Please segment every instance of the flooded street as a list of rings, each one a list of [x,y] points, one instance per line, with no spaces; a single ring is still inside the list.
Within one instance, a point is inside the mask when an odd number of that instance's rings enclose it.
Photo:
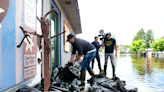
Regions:
[[[139,56],[128,54],[118,54],[117,58],[115,58],[116,68],[116,76],[120,78],[121,80],[125,80],[126,82],[126,86],[124,86],[128,89],[132,89],[135,87],[136,87],[140,90],[137,92],[164,92],[164,57],[163,55],[159,55],[159,57],[142,57],[138,55]],[[112,76],[112,70],[110,60],[108,63],[107,73],[107,77],[111,78]],[[95,75],[96,74],[100,73],[99,72],[98,66],[96,61],[94,67],[94,68]],[[102,54],[101,59],[102,65],[101,65],[103,70],[104,61],[104,57]],[[90,77],[90,76],[87,72],[87,79],[91,78]]]

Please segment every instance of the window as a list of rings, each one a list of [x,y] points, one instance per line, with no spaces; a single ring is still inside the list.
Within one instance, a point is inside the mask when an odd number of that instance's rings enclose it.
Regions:
[[[50,42],[51,48],[51,66],[52,68],[57,66],[58,65],[57,62],[57,38],[55,37],[53,38],[52,38]],[[54,11],[52,14],[51,25],[51,37],[55,35],[56,35],[57,31],[57,15]]]
[[[70,43],[65,41],[67,41],[67,35],[70,34],[70,29],[65,21],[64,22],[64,31],[66,31],[64,35],[64,51],[68,53],[70,50]]]

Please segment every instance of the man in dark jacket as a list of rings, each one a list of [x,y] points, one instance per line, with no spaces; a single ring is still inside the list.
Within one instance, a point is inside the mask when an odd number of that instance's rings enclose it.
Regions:
[[[92,70],[94,66],[94,59],[96,58],[98,62],[98,66],[101,74],[102,71],[101,66],[100,57],[98,51],[99,53],[99,49],[101,46],[98,41],[98,37],[95,37],[95,41],[91,43],[96,47],[97,52],[96,50],[96,54],[92,61]]]
[[[71,57],[70,61],[73,65],[77,60],[79,60],[82,55],[84,55],[84,58],[81,64],[81,69],[82,67],[80,79],[81,79],[81,86],[84,86],[85,84],[85,79],[86,71],[87,69],[89,73],[92,77],[94,74],[94,73],[92,69],[90,67],[90,61],[92,61],[92,60],[95,56],[96,52],[96,48],[90,43],[82,39],[75,38],[72,34],[69,34],[67,37],[67,41],[68,41],[72,44],[73,48],[72,54]],[[76,52],[77,51],[78,51],[78,55],[75,59]]]

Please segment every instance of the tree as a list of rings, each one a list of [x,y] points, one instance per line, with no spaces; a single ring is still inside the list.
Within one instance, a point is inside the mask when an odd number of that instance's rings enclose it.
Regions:
[[[154,49],[154,51],[163,51],[164,49],[164,38],[162,39],[157,39],[151,43],[153,44],[152,45]]]
[[[133,41],[131,47],[131,51],[135,51],[137,52],[140,51],[138,50],[142,48],[145,49],[146,47],[146,43],[141,39],[142,40]]]
[[[146,35],[147,41],[146,42],[149,48],[150,44],[150,41],[151,43],[154,39],[154,34],[152,30],[151,29],[147,31]]]
[[[122,45],[125,49],[130,48],[130,45]]]
[[[134,38],[133,41],[134,41],[141,40],[139,39],[145,40],[146,36],[145,38],[145,33],[142,27],[141,30],[139,30],[137,34]]]
[[[138,53],[142,55],[144,51],[146,54],[147,50],[146,52],[145,48],[140,48],[138,51]]]

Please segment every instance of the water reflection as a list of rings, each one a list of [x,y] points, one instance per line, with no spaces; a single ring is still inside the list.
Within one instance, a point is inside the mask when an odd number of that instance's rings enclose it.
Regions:
[[[159,92],[164,92],[164,78],[163,80],[164,76],[164,57],[162,55],[158,57],[152,57],[150,56],[146,57],[142,57],[138,55],[127,55],[126,57],[123,55],[119,55],[122,57],[120,58],[125,58],[129,57],[131,58],[132,66],[132,73],[127,75],[129,75],[129,77],[136,76],[136,77],[131,78],[136,81],[136,84],[142,84],[140,85],[141,86],[135,85],[138,86],[139,90],[139,91],[144,92],[148,92],[148,91],[145,90],[148,89],[152,89],[149,92]],[[132,81],[130,84],[133,83]],[[120,71],[117,72],[120,73]],[[144,87],[144,88],[141,87],[145,86]],[[118,60],[120,57],[117,59]]]
[[[115,58],[116,68],[116,74],[121,80],[125,80],[127,85],[126,86],[127,89],[130,89],[136,87],[139,89],[139,92],[164,92],[164,55],[159,55],[159,57],[142,57],[138,55],[133,55],[127,54],[125,55],[119,55],[117,56],[119,57]],[[110,62],[110,59],[108,63],[107,73],[107,77],[112,77],[112,70]],[[97,75],[99,72],[97,64],[97,61],[95,64],[94,70]],[[102,66],[103,68],[104,61],[104,57],[102,54],[101,58]],[[91,76],[87,76],[88,78]]]

